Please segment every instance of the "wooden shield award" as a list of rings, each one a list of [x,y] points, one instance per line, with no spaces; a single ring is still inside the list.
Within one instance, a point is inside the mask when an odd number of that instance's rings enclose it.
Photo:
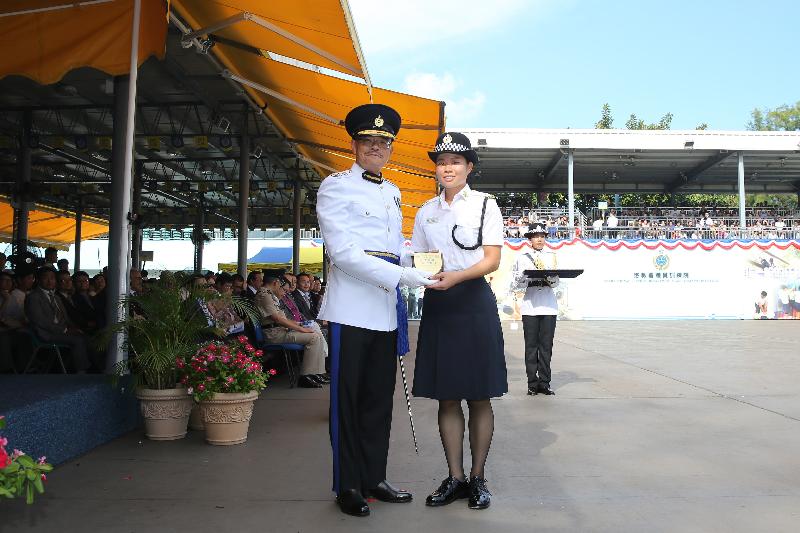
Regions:
[[[436,274],[442,271],[443,267],[443,261],[441,252],[426,252],[424,253],[418,252],[413,254],[413,261],[414,267],[432,275]]]

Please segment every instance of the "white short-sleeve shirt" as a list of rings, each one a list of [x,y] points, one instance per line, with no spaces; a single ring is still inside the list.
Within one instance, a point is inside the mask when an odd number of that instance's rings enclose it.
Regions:
[[[411,243],[412,252],[438,251],[442,253],[445,271],[463,270],[479,262],[485,256],[481,245],[474,250],[464,250],[453,241],[453,230],[455,226],[455,238],[466,247],[476,245],[481,225],[481,212],[486,198],[486,209],[483,217],[482,234],[482,245],[491,245],[502,246],[504,241],[502,215],[494,197],[485,193],[473,190],[467,185],[457,193],[450,205],[444,200],[444,191],[437,197],[425,203],[417,212]]]

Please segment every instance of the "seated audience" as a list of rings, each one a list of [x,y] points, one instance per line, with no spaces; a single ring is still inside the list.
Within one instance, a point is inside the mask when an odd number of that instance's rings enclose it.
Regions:
[[[89,293],[90,283],[88,274],[82,270],[73,275],[73,285],[72,304],[75,310],[75,321],[81,329],[88,333],[96,331],[100,322],[94,300]]]
[[[244,331],[244,322],[234,309],[229,299],[233,294],[233,281],[231,276],[225,272],[216,277],[216,291],[221,298],[215,298],[211,297],[207,302],[208,309],[218,328],[225,329],[227,335],[231,335],[240,333]]]
[[[239,297],[245,296],[243,295],[244,287],[244,279],[241,275],[237,273],[232,275],[231,280],[232,278],[232,295]]]
[[[55,294],[56,284],[56,271],[51,267],[45,266],[39,268],[36,273],[37,287],[30,292],[25,300],[25,313],[34,334],[42,340],[68,346],[73,365],[77,373],[85,373],[91,366],[88,354],[86,338],[82,331],[70,320],[60,300]]]
[[[314,330],[286,317],[280,306],[280,301],[288,290],[289,284],[282,276],[282,271],[266,271],[264,290],[259,291],[255,297],[255,303],[261,316],[261,322],[265,338],[268,343],[298,343],[305,347],[298,386],[306,388],[318,388],[330,380],[324,376],[324,352],[325,340],[319,332]]]

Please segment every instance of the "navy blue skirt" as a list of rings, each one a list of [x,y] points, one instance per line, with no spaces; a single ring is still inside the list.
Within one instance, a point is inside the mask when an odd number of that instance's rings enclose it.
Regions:
[[[413,389],[414,396],[443,400],[480,400],[502,396],[508,389],[503,337],[495,297],[484,277],[461,283],[445,291],[426,290],[417,344]]]

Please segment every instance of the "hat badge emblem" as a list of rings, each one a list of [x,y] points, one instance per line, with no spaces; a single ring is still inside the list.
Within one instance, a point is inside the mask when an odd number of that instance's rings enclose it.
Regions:
[[[375,127],[381,128],[384,124],[384,119],[379,115],[375,118],[374,123]]]
[[[443,143],[447,144],[452,142],[452,138],[450,134],[446,134],[442,139],[442,143]]]

